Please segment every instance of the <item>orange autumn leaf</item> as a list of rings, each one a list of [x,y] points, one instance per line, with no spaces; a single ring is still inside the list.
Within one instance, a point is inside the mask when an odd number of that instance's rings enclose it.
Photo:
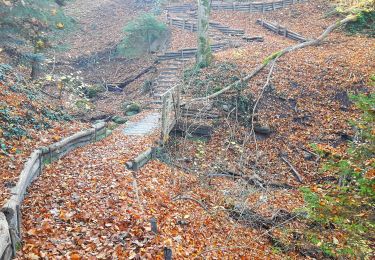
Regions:
[[[70,255],[70,259],[73,260],[78,260],[82,259],[80,255],[77,253],[71,253]]]

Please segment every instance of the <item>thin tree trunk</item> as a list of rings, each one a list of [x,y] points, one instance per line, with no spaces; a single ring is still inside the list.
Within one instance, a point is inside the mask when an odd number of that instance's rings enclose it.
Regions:
[[[38,79],[39,74],[40,70],[40,62],[36,59],[38,58],[33,58],[32,62],[31,63],[31,74],[30,76],[32,80],[34,80]]]
[[[211,62],[212,58],[212,54],[209,42],[208,33],[209,24],[210,4],[209,0],[198,0],[198,42],[197,61],[197,65],[201,67],[204,67],[208,66]]]

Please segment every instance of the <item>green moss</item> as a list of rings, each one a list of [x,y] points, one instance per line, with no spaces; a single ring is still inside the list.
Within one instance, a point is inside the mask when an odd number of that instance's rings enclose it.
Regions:
[[[98,84],[90,86],[89,86],[84,89],[84,93],[88,98],[92,98],[96,97],[99,93],[101,93],[105,91],[105,89],[102,85]]]
[[[140,112],[141,110],[141,106],[139,104],[135,103],[124,103],[122,107],[123,109],[124,114],[128,116],[134,115]]]
[[[223,89],[221,86],[217,86],[213,89],[213,93],[215,93]]]
[[[371,37],[375,37],[375,11],[361,11],[357,13],[357,17],[356,21],[350,22],[345,25],[345,30],[352,34],[356,34],[358,33],[367,35]]]
[[[112,119],[113,122],[117,124],[123,124],[127,122],[127,119],[119,116],[114,116]]]
[[[201,52],[200,55],[202,55],[202,61],[199,62],[198,66],[199,68],[203,68],[209,66],[212,61],[212,53],[211,48],[206,38],[202,36],[200,36],[199,39],[199,48]]]
[[[279,52],[276,52],[267,57],[263,62],[264,65],[266,65],[271,61],[281,56],[281,51],[277,51]]]
[[[147,80],[143,83],[142,87],[142,91],[143,93],[147,93],[151,91],[152,89],[152,82],[151,80]]]
[[[120,44],[117,46],[116,55],[123,56],[129,58],[136,58],[149,51],[150,44],[156,41],[161,41],[166,35],[167,27],[164,23],[159,21],[156,17],[150,14],[144,14],[136,19],[130,22],[125,26],[124,31],[126,35]]]

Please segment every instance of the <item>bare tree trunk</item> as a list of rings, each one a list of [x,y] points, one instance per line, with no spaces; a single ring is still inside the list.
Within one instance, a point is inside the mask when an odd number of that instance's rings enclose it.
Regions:
[[[198,0],[198,44],[197,61],[197,65],[201,67],[205,67],[209,65],[211,62],[212,58],[212,54],[209,42],[208,33],[209,24],[210,4],[209,0]]]
[[[37,47],[34,47],[31,63],[31,75],[30,73],[31,80],[35,80],[38,79],[40,71],[40,67],[41,63],[39,56],[38,58],[39,51],[39,47],[35,46]]]
[[[31,74],[30,76],[32,80],[34,80],[38,79],[40,68],[40,62],[36,59],[34,58],[32,62],[31,63]]]

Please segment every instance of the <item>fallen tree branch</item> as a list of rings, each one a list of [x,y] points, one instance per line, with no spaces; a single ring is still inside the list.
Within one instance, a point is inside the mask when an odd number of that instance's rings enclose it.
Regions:
[[[320,160],[321,158],[319,154],[318,156],[318,154],[311,151],[303,147],[299,148],[307,153],[312,155],[316,157],[317,158],[316,161]]]
[[[123,82],[118,84],[117,87],[121,89],[123,89],[128,85],[142,76],[147,73],[151,71],[155,71],[156,69],[157,68],[153,65],[144,69],[136,75],[128,78],[123,81]]]
[[[47,92],[42,89],[41,88],[40,92],[45,95],[54,99],[58,99],[59,101],[60,97],[55,96]]]
[[[139,194],[139,190],[137,182],[137,177],[135,172],[132,172],[133,182],[133,187],[136,197],[136,199],[140,207],[143,214],[144,214],[144,206],[142,202],[141,201]]]
[[[214,93],[205,97],[196,98],[189,101],[191,102],[198,101],[206,101],[215,97],[216,97],[232,88],[235,86],[240,84],[244,82],[247,82],[256,75],[272,61],[290,52],[310,46],[322,44],[320,43],[334,30],[349,22],[356,21],[358,17],[357,15],[350,15],[345,18],[329,26],[320,36],[315,39],[297,44],[286,48],[273,54],[266,58],[264,62],[256,67],[250,74],[239,80],[229,85],[221,90]]]
[[[206,177],[211,178],[221,178],[221,177],[235,180],[237,179],[241,179],[245,181],[250,185],[257,186],[255,187],[261,188],[270,187],[268,188],[283,189],[293,189],[293,187],[285,183],[268,183],[266,182],[258,176],[257,175],[249,176],[245,176],[237,174],[225,173],[214,173],[206,175]]]
[[[242,222],[243,224],[257,228],[262,228],[269,229],[273,227],[291,219],[295,218],[295,214],[289,213],[288,211],[281,209],[277,210],[272,216],[271,218],[265,217],[262,215],[249,208],[237,205],[231,209],[230,214],[232,218]]]
[[[208,210],[207,206],[200,201],[189,196],[185,196],[179,195],[175,197],[171,200],[173,201],[182,200],[190,200],[197,203],[199,205],[205,210],[208,211]]]
[[[293,165],[287,160],[287,158],[281,155],[280,157],[290,168],[293,174],[297,181],[300,181],[298,182],[303,183],[302,177],[300,175]]]

